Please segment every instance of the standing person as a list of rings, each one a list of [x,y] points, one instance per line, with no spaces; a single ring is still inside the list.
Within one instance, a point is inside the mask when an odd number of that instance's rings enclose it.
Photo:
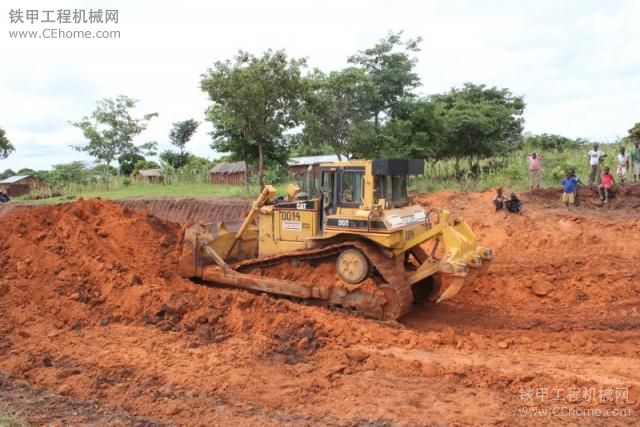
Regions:
[[[535,151],[526,156],[529,162],[530,183],[530,187],[533,191],[534,187],[539,190],[540,186],[540,161],[544,158],[542,155],[538,155]]]
[[[630,161],[629,156],[625,151],[625,147],[620,147],[620,152],[617,157],[617,175],[620,179],[621,184],[625,182],[625,180]]]
[[[567,170],[570,172],[570,177],[575,179],[576,183],[576,189],[574,195],[574,204],[575,206],[579,206],[578,192],[579,186],[582,183],[580,177],[576,175],[575,169],[571,168]]]
[[[598,187],[598,192],[602,201],[606,204],[608,203],[609,190],[612,188],[615,182],[613,175],[611,175],[608,167],[604,167],[604,172],[602,176],[602,183]]]
[[[571,170],[566,170],[565,177],[562,182],[563,190],[562,200],[566,205],[566,206],[569,211],[571,205],[575,204],[575,197],[577,190],[578,181],[576,177],[572,175]]]
[[[590,169],[589,176],[588,185],[593,185],[595,181],[595,183],[600,185],[600,164],[604,159],[607,155],[603,151],[599,150],[599,144],[593,144],[592,150],[588,152],[589,165]]]
[[[640,140],[635,140],[634,146],[631,150],[630,155],[632,170],[634,177],[634,182],[638,182],[640,178]]]

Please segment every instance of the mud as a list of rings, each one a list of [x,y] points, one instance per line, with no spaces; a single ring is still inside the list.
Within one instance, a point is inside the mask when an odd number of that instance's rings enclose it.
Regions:
[[[565,424],[627,425],[639,423],[640,353],[638,266],[640,216],[634,207],[638,187],[630,186],[629,194],[619,193],[607,208],[585,203],[569,213],[558,200],[560,193],[552,189],[524,195],[523,215],[495,214],[491,205],[492,193],[460,194],[449,192],[418,196],[426,207],[445,207],[468,220],[481,241],[498,254],[489,272],[452,300],[438,305],[417,306],[399,322],[379,322],[336,311],[232,289],[194,284],[175,275],[176,250],[179,244],[180,226],[110,202],[95,200],[21,210],[4,216],[0,246],[0,371],[12,381],[26,381],[31,388],[48,391],[80,406],[92,401],[131,416],[160,423],[194,425],[520,425]],[[7,408],[20,408],[20,400],[5,392]],[[60,411],[58,421],[74,423],[67,412]],[[283,266],[282,276],[297,274]]]

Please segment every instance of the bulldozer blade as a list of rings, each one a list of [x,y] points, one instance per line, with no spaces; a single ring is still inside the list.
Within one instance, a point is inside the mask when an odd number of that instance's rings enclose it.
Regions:
[[[314,292],[313,287],[307,283],[298,283],[266,277],[240,273],[230,269],[225,271],[215,267],[206,267],[202,270],[201,279],[207,282],[215,283],[251,290],[265,292],[273,294],[285,295],[304,299],[313,297],[315,293],[319,293],[319,291]]]

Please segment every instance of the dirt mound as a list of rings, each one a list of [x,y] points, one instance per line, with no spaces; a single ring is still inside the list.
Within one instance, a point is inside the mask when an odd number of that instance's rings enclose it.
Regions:
[[[4,204],[0,204],[0,217],[1,217],[10,213],[20,206],[21,205],[16,205],[12,203],[6,203]]]
[[[240,293],[213,293],[177,275],[175,271],[180,242],[181,230],[180,225],[161,220],[144,211],[135,211],[110,202],[94,199],[75,203],[21,210],[19,214],[11,214],[5,218],[6,225],[0,238],[0,248],[4,256],[0,261],[2,306],[19,308],[27,318],[29,313],[37,313],[39,317],[48,316],[58,330],[75,329],[90,325],[106,325],[112,322],[151,324],[162,330],[184,331],[207,340],[217,340],[219,331],[213,334],[206,325],[215,323],[230,312],[235,304],[241,309],[245,301],[254,301],[255,295]],[[230,319],[224,327],[241,330],[239,319]],[[242,322],[249,318],[242,314]]]

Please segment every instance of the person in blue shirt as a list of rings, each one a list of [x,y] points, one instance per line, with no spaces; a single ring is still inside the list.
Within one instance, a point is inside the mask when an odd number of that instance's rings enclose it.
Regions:
[[[578,179],[572,174],[570,170],[566,170],[565,177],[562,182],[563,189],[563,193],[562,200],[566,205],[567,209],[570,209],[570,205],[573,205],[575,202],[575,195],[577,191]]]
[[[575,169],[571,168],[569,170],[571,177],[575,178],[576,182],[576,190],[574,200],[574,206],[579,206],[580,203],[578,197],[578,191],[579,187],[582,183],[580,177],[576,175]]]

